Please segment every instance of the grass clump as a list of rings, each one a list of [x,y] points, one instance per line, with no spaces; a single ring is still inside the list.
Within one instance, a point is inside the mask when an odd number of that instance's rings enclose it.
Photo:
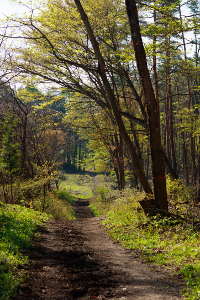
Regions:
[[[49,218],[47,214],[38,212],[18,205],[9,205],[11,204],[3,205],[3,203],[0,207],[0,288],[0,299],[6,300],[15,295],[16,289],[17,286],[22,279],[23,275],[23,271],[21,274],[17,268],[27,263],[27,257],[23,255],[24,249],[28,248],[30,244],[33,235],[36,229],[37,225],[41,224]]]
[[[95,192],[95,196],[91,198],[90,205],[91,210],[93,211],[96,216],[100,216],[105,215],[116,206],[120,203],[128,203],[129,199],[134,195],[137,198],[139,194],[141,198],[142,194],[137,192],[137,191],[126,188],[124,191],[114,190],[105,184],[104,186],[101,182],[96,188],[94,192]]]
[[[94,214],[94,215],[98,217],[104,215],[108,213],[110,209],[110,204],[107,202],[101,202],[95,197],[93,197],[90,202],[90,205],[89,206],[91,210]]]
[[[109,195],[110,189],[107,187],[101,186],[97,186],[97,189],[96,187],[95,192],[98,196],[97,195],[97,200],[103,202],[109,202],[110,198]]]
[[[97,186],[94,191],[94,197],[91,198],[89,207],[95,215],[95,216],[99,217],[98,216],[106,215],[109,212],[111,208],[113,203],[118,196],[119,198],[120,193],[119,191],[115,191],[111,189],[105,185],[103,185],[100,183],[101,184]]]
[[[109,188],[101,186],[98,186],[95,190],[96,197],[93,197],[90,202],[90,204],[89,206],[91,210],[94,214],[95,216],[99,216],[104,215],[109,212],[110,208],[110,201],[109,192],[110,192]]]
[[[76,200],[70,193],[65,190],[54,190],[54,194],[58,197],[58,199],[62,200],[65,204],[66,203],[74,204],[74,203]]]

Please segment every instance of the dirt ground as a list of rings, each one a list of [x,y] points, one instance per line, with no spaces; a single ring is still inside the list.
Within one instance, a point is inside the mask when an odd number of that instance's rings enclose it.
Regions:
[[[98,300],[107,299],[140,300],[174,300],[183,299],[179,292],[182,289],[181,282],[177,277],[172,283],[169,273],[160,268],[147,265],[140,260],[137,254],[130,251],[125,250],[119,245],[110,240],[108,236],[101,226],[102,219],[93,216],[89,208],[87,200],[79,200],[74,207],[77,217],[75,221],[61,220],[54,220],[49,222],[48,227],[41,229],[42,235],[39,240],[35,240],[29,254],[29,258],[28,275],[25,281],[20,285],[17,299],[60,299],[64,300],[83,299],[96,299]]]

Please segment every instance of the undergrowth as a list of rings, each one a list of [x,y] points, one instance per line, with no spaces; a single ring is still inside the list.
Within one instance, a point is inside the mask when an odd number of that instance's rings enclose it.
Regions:
[[[7,300],[16,295],[16,288],[23,279],[25,274],[21,267],[22,266],[28,263],[28,258],[23,253],[30,246],[31,240],[36,229],[37,225],[41,224],[49,218],[52,217],[55,219],[75,219],[75,214],[72,208],[72,204],[78,199],[69,193],[68,181],[61,182],[61,186],[59,190],[55,189],[50,190],[46,189],[45,194],[41,184],[30,182],[24,182],[19,186],[14,198],[15,204],[5,204],[0,202],[0,300]],[[85,188],[83,196],[87,197],[91,195],[91,189],[86,190],[86,185],[89,179],[85,177],[84,181],[78,177],[75,183],[81,193],[83,184]],[[70,185],[72,185],[73,181],[70,175]],[[20,205],[17,204],[19,201]]]
[[[104,185],[101,184],[96,187],[94,191],[94,197],[91,198],[90,204],[89,206],[92,211],[95,215],[96,216],[106,215],[111,209],[114,201],[115,202],[116,202],[115,199],[119,198],[122,196],[122,192],[120,192],[117,190],[113,190],[109,188],[106,184]],[[124,190],[123,195],[125,192]]]
[[[123,247],[137,251],[140,255],[142,259],[148,263],[152,263],[163,266],[172,270],[174,275],[180,275],[185,281],[186,286],[183,291],[185,298],[189,300],[200,300],[200,251],[199,220],[200,213],[198,205],[194,207],[193,194],[193,190],[185,189],[179,182],[173,183],[168,179],[168,190],[170,205],[170,212],[174,215],[171,217],[162,217],[158,216],[149,218],[145,215],[138,202],[144,196],[133,190],[126,190],[122,193],[119,193],[109,201],[104,194],[102,199],[100,192],[98,198],[92,200],[91,205],[92,209],[98,216],[107,213],[106,218],[103,223],[104,228],[107,230],[112,239],[119,242]],[[107,192],[107,198],[111,192]]]
[[[21,205],[13,204],[6,204],[0,203],[0,300],[7,300],[11,297],[15,296],[17,287],[22,280],[25,274],[21,267],[22,266],[28,263],[28,258],[23,253],[30,246],[31,240],[36,229],[37,225],[41,224],[49,218],[52,217],[56,219],[75,219],[75,214],[72,208],[72,205],[76,199],[68,192],[64,190],[53,190],[49,191],[47,190],[44,197],[43,193],[36,192],[29,202],[26,198],[20,201]],[[29,207],[28,208],[23,206],[23,204]]]
[[[11,296],[15,296],[17,286],[21,281],[24,275],[23,271],[19,271],[18,267],[28,263],[27,257],[23,254],[24,249],[27,249],[30,245],[31,239],[38,225],[41,224],[49,218],[47,214],[38,212],[18,205],[2,204],[0,206],[0,299],[5,300],[10,299]]]
[[[68,219],[70,220],[75,219],[75,215],[72,206],[75,200],[75,198],[67,192],[62,190],[52,190],[50,191],[46,191],[45,199],[43,195],[44,194],[39,195],[30,201],[31,202],[25,203],[25,206],[36,210],[42,212],[44,212],[51,215],[54,219]],[[21,202],[22,207],[23,206],[23,202]]]
[[[50,214],[56,219],[74,219],[75,217],[72,207],[72,205],[76,199],[68,192],[65,190],[60,189],[58,190],[51,187],[51,185],[48,186],[49,181],[39,180],[26,180],[28,181],[16,182],[13,185],[13,199],[7,196],[7,201],[3,203],[17,204],[43,212]],[[0,186],[0,199],[3,199],[3,193],[2,186]],[[7,189],[9,190],[11,186],[7,185]]]
[[[47,192],[47,194],[45,200],[41,197],[39,197],[32,202],[34,208],[40,211],[46,212],[48,214],[52,215],[54,219],[68,219],[70,220],[75,219],[75,214],[73,210],[72,205],[75,201],[76,200],[69,192],[62,190],[52,190],[51,192]]]

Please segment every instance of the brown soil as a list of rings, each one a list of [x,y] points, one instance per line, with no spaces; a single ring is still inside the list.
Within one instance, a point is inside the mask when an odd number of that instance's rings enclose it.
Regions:
[[[22,285],[20,286],[17,299],[60,299],[64,300],[83,299],[121,299],[126,300],[130,299],[157,300],[173,300],[183,299],[179,292],[182,287],[178,279],[173,283],[170,279],[170,274],[162,269],[145,264],[134,254],[129,251],[125,250],[119,245],[110,240],[108,236],[101,226],[102,219],[94,217],[88,207],[88,202],[85,200],[78,200],[74,208],[77,216],[76,221],[60,220],[56,220],[50,221],[47,228],[41,228],[42,234],[40,239],[34,241],[32,248],[29,254],[28,276]]]

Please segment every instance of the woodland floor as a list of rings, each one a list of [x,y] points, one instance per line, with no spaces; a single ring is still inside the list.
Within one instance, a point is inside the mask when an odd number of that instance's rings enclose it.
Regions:
[[[168,300],[183,299],[179,292],[182,288],[181,281],[175,277],[173,283],[170,279],[170,272],[158,267],[146,264],[139,259],[139,255],[130,251],[125,250],[119,245],[110,240],[108,236],[101,226],[102,218],[98,218],[93,216],[88,206],[88,201],[84,200],[78,200],[74,208],[78,219],[72,221],[64,220],[52,220],[48,223],[48,227],[40,229],[42,233],[41,238],[35,240],[29,253],[29,259],[30,263],[27,268],[28,276],[19,288],[17,299],[60,299],[64,300],[83,299],[119,299]]]

